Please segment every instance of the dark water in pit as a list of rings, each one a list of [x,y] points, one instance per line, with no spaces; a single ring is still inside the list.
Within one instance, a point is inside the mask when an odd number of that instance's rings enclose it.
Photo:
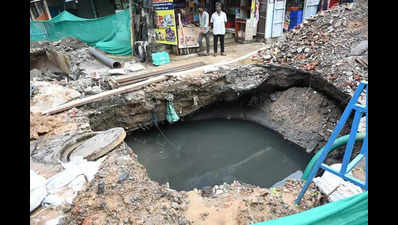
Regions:
[[[208,120],[183,122],[160,128],[167,137],[167,140],[155,127],[148,131],[137,132],[127,137],[127,143],[138,156],[138,161],[146,167],[150,178],[162,184],[169,182],[171,188],[178,190],[189,190],[217,184],[230,183],[235,180],[245,183],[253,184],[268,188],[297,170],[304,170],[310,159],[309,155],[298,146],[285,140],[273,131],[255,123],[241,120],[218,120]]]

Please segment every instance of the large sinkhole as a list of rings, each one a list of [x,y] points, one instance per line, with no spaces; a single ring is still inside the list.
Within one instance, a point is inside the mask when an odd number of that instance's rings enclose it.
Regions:
[[[252,184],[268,188],[298,170],[303,170],[310,159],[310,155],[297,145],[284,139],[274,131],[253,122],[243,120],[211,119],[207,120],[180,122],[158,128],[154,127],[145,131],[137,131],[127,137],[126,141],[138,156],[138,161],[146,167],[150,178],[162,184],[169,182],[171,188],[178,190],[188,190],[230,182],[237,180],[242,183]]]

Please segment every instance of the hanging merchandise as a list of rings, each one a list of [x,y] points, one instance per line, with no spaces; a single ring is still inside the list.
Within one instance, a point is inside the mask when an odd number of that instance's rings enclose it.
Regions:
[[[155,39],[157,43],[168,44],[173,45],[177,45],[177,38],[176,29],[175,16],[174,11],[173,0],[153,0],[153,4],[156,14],[157,18],[156,20]]]

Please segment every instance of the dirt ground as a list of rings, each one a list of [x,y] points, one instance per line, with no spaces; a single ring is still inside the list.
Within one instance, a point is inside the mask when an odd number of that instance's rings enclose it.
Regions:
[[[284,187],[269,190],[251,185],[241,184],[236,181],[231,184],[225,184],[201,190],[195,190],[187,192],[182,191],[178,192],[168,188],[168,185],[161,185],[149,179],[146,170],[136,159],[136,154],[127,145],[123,144],[108,155],[95,178],[89,185],[87,190],[81,192],[76,198],[73,205],[66,207],[67,214],[63,224],[150,224],[228,224],[237,225],[263,221],[293,214],[316,206],[320,204],[321,195],[315,187],[311,185],[299,207],[292,204],[304,183],[300,181],[288,181]]]
[[[302,204],[297,207],[293,204],[303,183],[289,179],[285,187],[268,190],[263,188],[246,186],[236,182],[230,185],[224,184],[222,190],[218,189],[215,195],[209,198],[201,196],[200,191],[195,190],[187,193],[189,203],[188,208],[184,213],[194,225],[199,224],[209,225],[218,224],[239,225],[255,223],[273,219],[297,213],[309,208],[315,207],[320,204],[320,199],[321,195],[317,192],[316,188],[312,186],[308,193],[314,194],[315,198],[307,194]]]
[[[41,113],[34,113],[30,112],[30,140],[38,139],[40,137],[55,135],[78,129],[76,123],[69,122],[70,120],[66,114],[61,114],[50,116],[42,116]]]

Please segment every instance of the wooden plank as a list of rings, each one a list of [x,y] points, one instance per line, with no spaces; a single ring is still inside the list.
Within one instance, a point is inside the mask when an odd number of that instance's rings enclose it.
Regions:
[[[362,65],[366,67],[368,67],[368,62],[360,58],[356,58],[355,61],[356,61]]]
[[[74,107],[82,106],[83,105],[97,101],[110,96],[117,95],[134,91],[139,89],[149,84],[156,82],[162,81],[168,79],[168,77],[166,76],[160,76],[158,77],[152,78],[145,81],[140,82],[130,85],[118,88],[113,90],[107,91],[94,95],[82,99],[78,99],[59,106],[53,108],[49,110],[42,113],[44,115],[50,115],[61,112],[65,111]]]
[[[166,69],[164,70],[155,71],[147,73],[142,74],[138,74],[130,75],[129,77],[119,78],[115,78],[115,81],[119,83],[121,83],[132,80],[139,79],[152,76],[159,75],[172,72],[177,72],[185,70],[190,69],[201,66],[206,65],[206,63],[202,62],[199,62],[195,63],[184,65]]]
[[[134,75],[132,76],[127,78],[123,78],[123,80],[119,80],[115,79],[116,83],[117,81],[119,85],[120,84],[131,81],[136,80],[140,80],[144,78],[148,78],[150,77],[160,75],[165,73],[146,73],[148,74],[144,74]]]
[[[112,78],[110,78],[109,81],[109,83],[112,89],[114,89],[119,87],[119,84]]]
[[[147,73],[141,74],[136,75],[138,74],[131,75],[127,77],[117,79],[116,77],[115,80],[115,81],[119,83],[121,83],[137,79],[139,79],[156,75],[159,75],[172,72],[178,72],[190,69],[197,67],[206,65],[206,63],[202,62],[195,62],[197,63],[188,64],[171,68],[165,69],[166,70],[155,71]]]
[[[134,80],[121,83],[116,84],[120,87],[120,86],[124,86],[136,83],[147,80],[148,79],[150,78],[142,78],[140,79]],[[153,76],[156,77],[157,77],[157,76]],[[161,75],[157,75],[159,76]]]

